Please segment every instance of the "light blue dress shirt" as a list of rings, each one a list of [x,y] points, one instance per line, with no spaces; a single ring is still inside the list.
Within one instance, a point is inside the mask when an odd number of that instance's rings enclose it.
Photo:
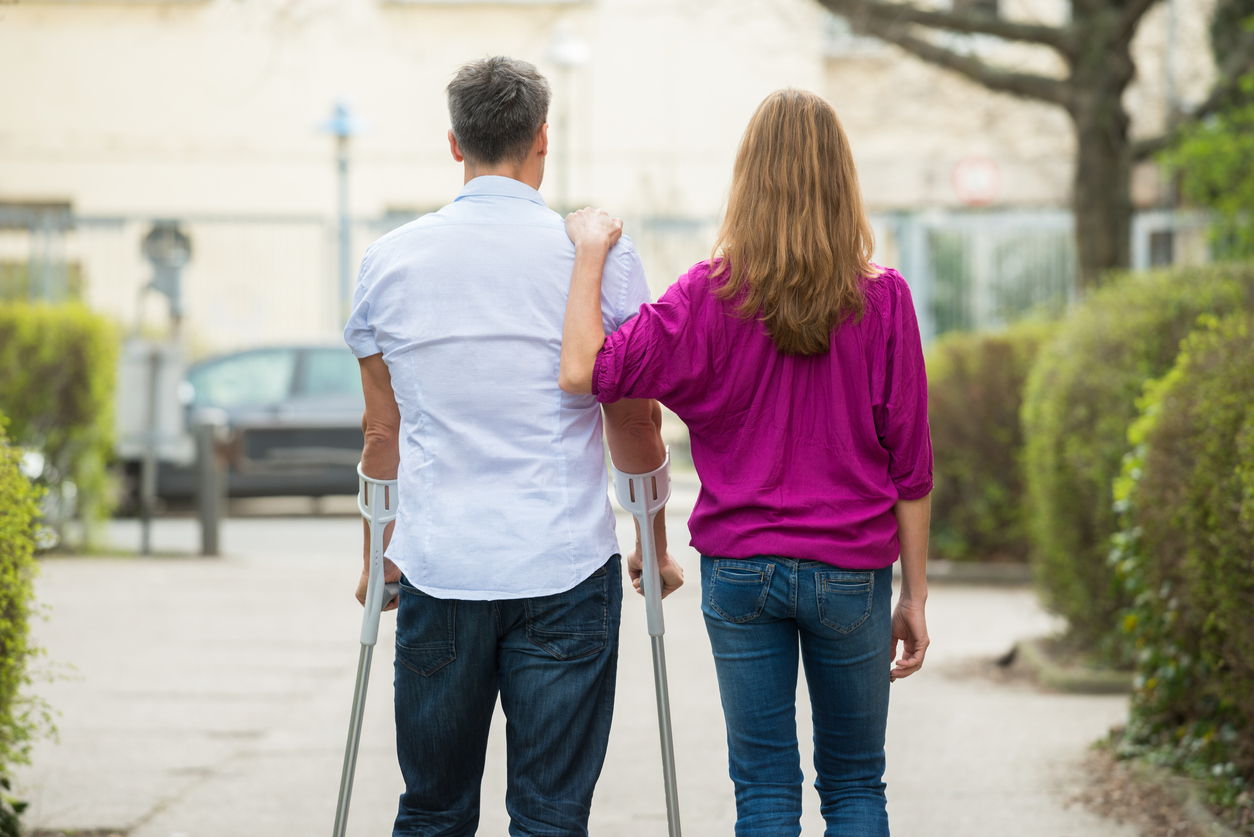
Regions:
[[[562,220],[530,186],[510,178],[484,175],[468,182],[453,203],[387,234],[369,248],[363,261],[344,340],[359,358],[383,352],[401,416],[398,520],[386,554],[417,588],[435,597],[480,600],[520,598],[561,593],[580,583],[617,551],[598,404],[592,395],[566,395],[558,387],[561,333],[575,254]],[[624,236],[607,258],[602,287],[603,324],[610,334],[650,300],[643,267],[631,242]]]

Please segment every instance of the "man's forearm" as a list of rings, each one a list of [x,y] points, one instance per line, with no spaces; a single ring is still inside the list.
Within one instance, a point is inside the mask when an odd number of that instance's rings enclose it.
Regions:
[[[386,435],[376,436],[372,442],[372,435],[368,429],[361,459],[363,473],[375,479],[392,480],[397,478],[400,460],[398,439],[394,436],[389,439]],[[363,517],[363,566],[368,569],[370,552],[370,523]],[[383,541],[385,550],[390,541],[395,522],[388,524],[384,531]]]
[[[892,508],[898,523],[898,534],[902,575],[901,599],[918,604],[925,603],[927,596],[926,566],[930,520],[930,495],[914,500],[899,500]]]
[[[626,473],[644,473],[660,467],[665,460],[666,450],[661,435],[661,407],[656,401],[649,399],[625,399],[615,403],[604,405],[606,437],[612,460],[618,469]]]
[[[612,460],[616,468],[625,473],[646,473],[660,467],[665,460],[666,450],[661,435],[661,409],[659,404],[652,400],[626,400],[604,405],[606,420],[606,438]],[[654,533],[659,555],[663,554],[667,547],[664,511],[655,518]]]
[[[400,415],[391,384],[390,372],[380,353],[360,360],[364,397],[366,405],[362,421],[364,442],[361,465],[364,474],[374,479],[392,480],[397,478],[400,461],[399,437],[400,427]],[[363,563],[368,567],[370,550],[369,525],[363,518]],[[394,524],[389,524],[384,533],[384,547],[389,543]]]

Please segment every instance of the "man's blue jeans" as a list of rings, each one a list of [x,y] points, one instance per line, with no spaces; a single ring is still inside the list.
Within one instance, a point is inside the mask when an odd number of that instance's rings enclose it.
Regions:
[[[828,837],[886,837],[889,833],[882,776],[891,661],[891,568],[874,571],[846,571],[824,563],[768,556],[739,560],[702,557],[702,607],[715,661],[727,731],[731,777],[735,785],[737,810],[736,837],[794,837],[801,834],[802,783],[795,708],[799,648],[809,689],[813,720],[816,781]]]
[[[622,593],[620,557],[616,555],[581,584],[563,594],[525,599],[488,601],[435,599],[402,581],[396,636],[395,699],[398,756],[405,783],[393,834],[406,837],[473,835],[478,827],[481,782],[489,728],[498,694],[507,720],[508,780],[506,803],[513,837],[585,837],[593,790],[604,761],[613,710]]]

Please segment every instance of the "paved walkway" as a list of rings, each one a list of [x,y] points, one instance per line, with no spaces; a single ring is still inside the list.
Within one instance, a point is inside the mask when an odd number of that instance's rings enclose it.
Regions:
[[[89,558],[46,560],[36,589],[50,616],[33,630],[64,676],[39,688],[60,712],[61,743],[41,742],[17,777],[32,828],[124,828],[133,837],[301,837],[330,832],[356,663],[360,610],[351,596],[360,554],[360,522],[348,517],[232,518],[224,528],[225,559],[188,558],[198,539],[193,520],[162,520],[155,529],[155,548],[181,556],[149,559]],[[1067,803],[1082,779],[1077,768],[1086,748],[1125,713],[1122,697],[1047,695],[1025,685],[998,683],[971,673],[970,659],[1003,653],[1016,638],[1044,633],[1053,626],[1026,589],[935,586],[928,606],[934,646],[922,673],[893,686],[888,748],[889,811],[896,837],[1131,837],[1135,834]],[[687,547],[677,550],[691,582],[667,601],[667,639],[684,832],[691,837],[732,835],[734,808],[713,667],[699,611],[698,557]],[[649,651],[641,606],[633,594],[624,610],[619,696],[607,764],[594,804],[591,831],[597,837],[666,834]],[[390,617],[386,617],[372,682],[349,834],[388,835],[400,783],[392,749]],[[484,783],[483,835],[506,835],[503,719],[497,713]],[[678,490],[670,523],[674,543],[685,542],[683,521],[694,490]],[[110,533],[119,548],[135,548],[139,532],[131,522],[117,522]],[[806,800],[805,835],[823,834],[812,789]],[[798,715],[803,742],[810,737],[803,689]],[[620,535],[630,532],[629,521],[619,518]]]

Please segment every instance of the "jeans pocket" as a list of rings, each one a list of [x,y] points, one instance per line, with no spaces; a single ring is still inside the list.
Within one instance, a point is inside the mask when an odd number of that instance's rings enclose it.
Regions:
[[[456,658],[455,637],[456,615],[456,600],[434,598],[402,582],[399,608],[397,614],[395,651],[397,661],[412,671],[428,677],[451,662]]]
[[[526,633],[528,640],[558,660],[572,660],[596,654],[605,649],[609,636],[609,574],[603,566],[585,580],[570,590],[561,593],[524,600],[526,616]]]
[[[755,619],[762,613],[770,587],[770,583],[775,567],[774,563],[724,559],[716,559],[711,576],[708,595],[708,604],[711,610],[728,622],[743,623]]]
[[[842,633],[850,633],[864,623],[871,614],[874,589],[874,572],[836,571],[821,571],[815,573],[818,615],[823,625]]]

